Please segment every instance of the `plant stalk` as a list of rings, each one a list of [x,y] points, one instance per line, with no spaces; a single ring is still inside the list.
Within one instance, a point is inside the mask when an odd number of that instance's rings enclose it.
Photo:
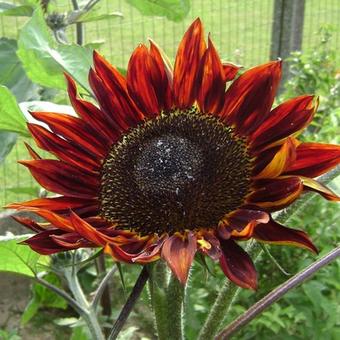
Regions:
[[[151,302],[154,316],[155,320],[155,327],[157,331],[158,340],[166,340],[169,338],[168,311],[167,298],[166,294],[168,283],[168,271],[165,262],[160,260],[153,263],[148,267],[150,267],[151,275],[149,281],[149,289],[151,298]]]
[[[108,340],[112,340],[117,339],[118,335],[128,318],[134,306],[143,290],[146,283],[149,277],[148,268],[144,266],[125,304],[118,317],[111,330]]]
[[[230,324],[221,332],[217,335],[216,339],[229,339],[229,335],[230,336],[239,330],[260,314],[278,300],[285,294],[289,291],[297,286],[302,283],[313,275],[319,270],[333,261],[340,256],[340,246],[338,246],[320,259],[314,262],[309,266],[294,276],[272,291],[267,295],[252,306],[242,315]]]
[[[175,275],[171,274],[170,282],[169,283],[166,296],[167,300],[167,314],[169,329],[168,340],[180,340],[184,339],[183,330],[184,330],[183,323],[184,316],[183,315],[185,288],[179,281]]]

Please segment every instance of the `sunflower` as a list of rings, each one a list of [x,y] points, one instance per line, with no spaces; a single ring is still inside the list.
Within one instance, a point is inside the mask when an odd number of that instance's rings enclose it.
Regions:
[[[164,53],[150,40],[150,48],[140,44],[131,55],[126,77],[94,51],[94,66],[89,73],[89,82],[99,106],[80,97],[73,79],[66,74],[70,101],[78,116],[49,112],[34,112],[32,117],[48,126],[29,123],[28,127],[38,147],[55,155],[50,159],[42,159],[31,147],[27,146],[32,159],[19,162],[27,167],[40,185],[58,196],[11,204],[10,208],[34,212],[49,223],[38,223],[31,219],[16,217],[19,222],[38,233],[24,242],[40,254],[49,254],[84,247],[100,247],[116,261],[145,264],[162,258],[182,283],[186,282],[191,265],[198,251],[218,262],[226,276],[238,286],[255,289],[257,282],[256,270],[249,256],[237,242],[253,238],[264,242],[299,246],[317,252],[307,233],[280,225],[271,217],[271,213],[287,207],[305,191],[315,191],[329,200],[339,200],[335,193],[314,179],[337,165],[340,160],[340,147],[335,145],[301,142],[295,137],[310,123],[317,108],[317,99],[310,95],[301,96],[287,101],[271,110],[281,74],[281,61],[274,61],[249,69],[237,78],[238,66],[222,63],[210,37],[206,46],[201,22],[198,18],[190,26],[180,43],[173,69]]]

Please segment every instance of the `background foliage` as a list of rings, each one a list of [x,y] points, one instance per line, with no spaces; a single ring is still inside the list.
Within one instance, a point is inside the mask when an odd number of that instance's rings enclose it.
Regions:
[[[103,0],[89,12],[71,13],[71,2],[66,0],[49,2],[49,20],[44,9],[38,8],[35,0],[0,2],[0,188],[0,204],[4,204],[44,194],[26,171],[16,164],[16,160],[28,157],[22,142],[29,140],[22,109],[39,106],[40,110],[49,107],[50,102],[68,106],[62,72],[66,71],[72,74],[83,88],[82,92],[90,91],[87,80],[87,71],[91,64],[91,49],[98,48],[114,64],[124,69],[132,50],[138,43],[151,37],[159,43],[173,60],[178,42],[189,23],[198,15],[202,18],[207,31],[211,31],[222,58],[248,67],[268,60],[273,0],[224,1],[220,0],[181,1],[177,0],[143,1]],[[303,136],[306,140],[339,143],[340,93],[339,54],[335,52],[340,46],[340,8],[337,1],[306,0],[306,9],[302,52],[294,52],[289,60],[292,75],[278,101],[279,102],[300,94],[315,93],[320,97],[320,108],[316,119]],[[318,273],[313,279],[285,297],[245,328],[238,336],[242,339],[339,339],[340,325],[337,317],[340,311],[340,263],[334,263]],[[88,339],[88,335],[82,324],[60,298],[40,285],[32,284],[31,298],[21,319],[21,326],[53,324],[52,333],[61,338]],[[213,263],[208,263],[210,271],[196,263],[191,275],[186,306],[188,340],[195,338],[224,279]],[[306,211],[290,220],[290,227],[306,228],[323,254],[339,243],[338,207],[316,197]],[[32,269],[48,265],[53,269],[60,259],[41,258],[24,246],[17,246],[17,239],[0,237],[0,259],[11,259],[0,263],[0,271],[14,272],[32,277]],[[257,264],[260,279],[259,290],[255,293],[242,290],[230,315],[226,315],[226,321],[230,321],[287,278],[265,254]],[[154,338],[152,317],[149,308],[148,295],[145,291],[121,338]],[[113,316],[117,315],[138,274],[138,268],[122,265],[123,281],[117,270],[111,290]],[[293,274],[310,263],[315,257],[299,249],[272,246],[269,250],[286,271]],[[80,273],[81,283],[88,294],[100,279],[92,263],[84,266]],[[18,328],[10,329],[3,325],[0,335],[1,339],[20,339]],[[78,22],[84,23],[84,48],[76,44],[75,27]],[[58,286],[64,285],[53,272],[44,273],[44,279]],[[81,9],[88,1],[79,1]],[[64,107],[53,106],[57,110],[65,111]],[[111,260],[107,258],[107,266],[112,266]],[[339,190],[339,185],[333,184],[335,190]],[[9,230],[3,229],[0,234],[4,234]]]

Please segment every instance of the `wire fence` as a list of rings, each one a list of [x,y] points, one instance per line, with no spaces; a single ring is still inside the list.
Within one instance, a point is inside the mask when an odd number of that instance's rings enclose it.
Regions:
[[[200,17],[204,24],[206,33],[210,32],[222,59],[248,67],[268,61],[270,53],[272,22],[274,6],[274,0],[192,0],[190,11],[184,20],[180,22],[173,22],[163,17],[146,17],[123,0],[102,0],[102,7],[104,12],[120,11],[124,17],[88,23],[84,25],[85,42],[102,41],[100,52],[115,65],[125,69],[132,50],[141,42],[147,42],[147,37],[152,37],[165,51],[173,61],[178,44],[185,30],[196,17]],[[10,154],[0,166],[0,207],[12,201],[30,199],[38,189],[25,168],[16,164],[17,160],[28,158],[21,138]],[[332,39],[335,50],[340,48],[340,0],[306,0],[305,9],[302,45],[303,50],[311,49],[317,45],[319,40],[317,33],[321,27],[327,26],[332,28]],[[16,39],[19,31],[27,18],[7,17],[0,17],[0,36]],[[71,1],[65,0],[60,1],[54,0],[58,11],[66,11],[71,9]],[[68,29],[67,33],[71,41],[75,40],[74,27]]]

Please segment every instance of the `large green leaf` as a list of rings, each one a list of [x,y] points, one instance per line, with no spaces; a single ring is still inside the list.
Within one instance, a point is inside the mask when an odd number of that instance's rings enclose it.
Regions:
[[[0,236],[0,272],[10,272],[27,276],[34,277],[36,272],[39,270],[39,266],[43,265],[47,265],[49,262],[49,256],[43,256],[33,251],[29,246],[20,244],[18,243],[33,235],[11,236]]]
[[[91,92],[87,79],[89,70],[92,64],[92,50],[87,48],[72,44],[68,45],[58,45],[51,36],[49,29],[43,17],[42,11],[39,7],[35,11],[32,17],[21,30],[18,43],[19,47],[17,54],[22,62],[27,74],[31,80],[44,86],[61,89],[65,89],[65,80],[62,72],[70,73],[76,81],[85,89],[89,92]]]
[[[100,12],[97,11],[90,11],[86,12],[77,19],[76,22],[90,22],[104,20],[116,18],[122,18],[123,16],[124,15],[120,12],[98,13]]]
[[[18,102],[26,101],[34,99],[39,98],[38,90],[38,86],[32,83],[32,82],[26,75],[21,63],[16,54],[17,48],[17,44],[16,40],[4,38],[0,38],[0,84],[5,86],[9,88],[16,98]]]
[[[5,158],[9,153],[15,144],[16,143],[17,135],[17,134],[10,132],[4,131],[0,131],[0,165],[4,160]]]
[[[31,16],[33,12],[33,8],[31,6],[27,5],[15,5],[11,3],[5,2],[0,2],[0,15],[11,16]]]
[[[138,9],[143,15],[152,16],[164,16],[168,19],[174,21],[179,21],[183,20],[188,13],[190,9],[190,0],[126,0],[128,3]]]
[[[19,107],[13,94],[9,90],[6,86],[0,86],[0,129],[6,131],[15,132],[27,137],[29,135],[26,127],[26,123],[23,115]]]

